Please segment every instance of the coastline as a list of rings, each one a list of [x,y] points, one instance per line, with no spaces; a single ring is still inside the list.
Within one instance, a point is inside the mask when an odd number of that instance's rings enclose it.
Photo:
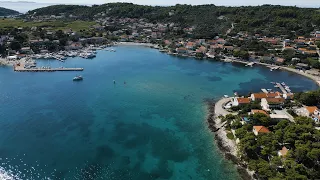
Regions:
[[[278,69],[283,70],[295,73],[303,76],[308,78],[312,80],[320,87],[320,77],[318,76],[317,76],[310,74],[307,73],[296,69],[289,68],[289,67],[273,65],[259,62],[255,62],[255,64],[261,65],[267,67],[271,67],[269,66],[280,68]],[[249,62],[242,61],[238,60],[232,60],[229,62],[232,62],[244,64],[248,64]]]
[[[220,115],[224,116],[230,113],[222,108],[223,105],[228,102],[232,98],[221,98],[221,99],[215,102],[214,100],[207,100],[205,101],[207,105],[208,110],[207,121],[209,130],[214,134],[215,143],[226,160],[229,160],[233,162],[236,167],[239,174],[242,179],[254,179],[254,172],[250,171],[238,158],[237,155],[238,151],[237,146],[235,141],[228,138],[227,135],[225,128],[223,126],[224,124],[219,117]]]
[[[130,42],[118,42],[115,44],[113,45],[121,45],[136,46],[143,46],[152,48],[153,47],[157,47],[157,45],[156,44],[148,43],[144,43]]]
[[[288,67],[275,65],[258,62],[254,62],[254,64],[261,65],[267,67],[273,67],[277,68],[281,70],[285,70],[290,72],[295,73],[310,79],[313,80],[320,88],[320,76],[316,76],[299,70],[290,68]],[[159,45],[150,43],[146,43],[130,42],[116,42],[112,44],[114,45],[113,46],[121,45],[132,46],[142,46],[157,49],[161,52],[164,52],[168,54],[169,55],[175,55],[177,54],[172,54],[167,51],[160,48]],[[0,58],[0,66],[10,66],[14,65],[17,61],[11,61],[11,62],[6,59],[2,58]],[[237,60],[231,57],[226,57],[226,59],[225,60],[221,60],[219,61],[226,62],[233,62],[237,63],[246,64],[251,63],[245,61]],[[209,58],[204,58],[207,59],[215,59],[212,57],[207,57]],[[192,56],[188,56],[186,57],[191,57],[196,59],[197,58]],[[184,57],[186,56],[181,56]]]

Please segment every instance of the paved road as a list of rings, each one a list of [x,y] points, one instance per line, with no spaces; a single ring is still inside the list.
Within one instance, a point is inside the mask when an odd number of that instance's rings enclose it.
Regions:
[[[224,116],[231,113],[229,112],[222,107],[228,102],[232,100],[232,98],[223,98],[221,99],[217,102],[216,101],[215,108],[215,115],[217,116],[222,115]]]

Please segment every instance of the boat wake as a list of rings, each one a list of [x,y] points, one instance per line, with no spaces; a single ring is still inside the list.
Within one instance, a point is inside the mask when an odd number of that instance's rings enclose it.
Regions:
[[[3,180],[23,180],[18,176],[20,175],[15,174],[11,171],[7,171],[2,167],[0,167],[0,179]]]

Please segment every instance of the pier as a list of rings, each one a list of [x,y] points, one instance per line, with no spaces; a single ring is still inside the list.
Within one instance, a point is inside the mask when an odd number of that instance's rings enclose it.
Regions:
[[[248,66],[252,67],[255,63],[253,62],[251,62],[247,64],[244,66]]]
[[[14,71],[19,72],[48,72],[65,71],[82,71],[85,69],[83,68],[66,68],[62,67],[58,68],[41,68],[37,67],[33,68],[25,68],[24,66],[20,65],[21,66],[15,65],[13,67]]]
[[[268,93],[270,93],[266,90],[268,89],[261,89],[262,91],[263,92],[267,94]]]
[[[271,69],[270,70],[270,71],[277,70],[281,68],[278,66],[266,66]]]
[[[279,89],[280,87],[280,90],[284,93],[282,94],[287,94],[287,92],[285,88],[279,83],[276,83],[276,85]]]

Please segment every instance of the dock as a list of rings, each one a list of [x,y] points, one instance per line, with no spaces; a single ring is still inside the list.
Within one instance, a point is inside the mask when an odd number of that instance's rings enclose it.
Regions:
[[[278,66],[266,66],[271,69],[270,70],[270,71],[277,70],[281,68]]]
[[[263,92],[267,94],[268,93],[270,93],[266,90],[268,89],[261,89],[262,91]]]
[[[244,66],[248,66],[252,67],[255,63],[253,62],[249,62],[251,63],[248,63]]]
[[[19,65],[21,66],[14,65],[13,67],[14,71],[19,72],[48,72],[65,71],[82,71],[85,69],[83,68],[66,68],[62,67],[58,68],[41,68],[37,67],[33,68],[24,68],[26,67]]]
[[[287,94],[288,93],[284,87],[283,88],[282,84],[278,83],[276,83],[277,87],[281,89],[280,90],[284,93],[282,94]]]

